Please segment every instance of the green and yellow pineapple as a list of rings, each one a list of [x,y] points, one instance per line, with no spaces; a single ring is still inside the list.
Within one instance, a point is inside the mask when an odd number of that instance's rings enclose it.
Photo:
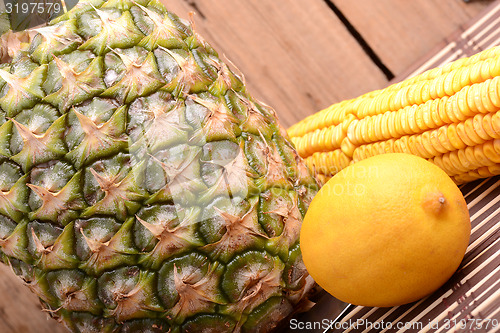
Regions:
[[[302,218],[318,186],[298,156],[272,109],[252,99],[241,80],[219,59],[215,51],[185,22],[166,10],[159,1],[91,0],[80,4],[48,26],[29,31],[30,44],[16,43],[7,52],[3,44],[3,58],[12,58],[0,65],[0,218],[0,246],[2,258],[40,299],[44,309],[75,332],[266,332],[289,315],[314,285],[302,262],[298,241]]]

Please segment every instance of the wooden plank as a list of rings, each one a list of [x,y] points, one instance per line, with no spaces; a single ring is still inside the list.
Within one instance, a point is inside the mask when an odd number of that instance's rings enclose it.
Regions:
[[[365,92],[379,88],[387,83],[386,78],[373,63],[339,20],[322,0],[297,1],[293,0],[248,0],[244,1],[218,0],[188,1],[191,5],[179,0],[174,1],[165,1],[166,5],[180,16],[186,18],[189,10],[194,11],[197,30],[219,53],[227,56],[239,69],[244,75],[250,92],[257,98],[275,108],[283,125],[288,126],[321,109],[341,100],[354,97]]]
[[[456,60],[463,57],[467,57],[492,47],[500,45],[500,0],[497,0],[484,9],[480,15],[467,26],[451,35],[444,41],[435,46],[427,55],[401,73],[393,79],[391,83],[398,82],[423,72],[423,71],[437,67]]]
[[[397,76],[424,56],[437,45],[442,42],[458,30],[460,30],[493,1],[475,1],[467,3],[461,0],[415,0],[411,1],[399,0],[359,0],[355,1],[347,0],[326,0],[334,3],[360,33],[387,67]]]
[[[23,284],[21,279],[15,276],[9,267],[0,263],[0,332],[5,333],[28,333],[32,332],[43,333],[63,333],[68,332],[65,327],[49,317],[48,313],[42,311],[37,297]]]

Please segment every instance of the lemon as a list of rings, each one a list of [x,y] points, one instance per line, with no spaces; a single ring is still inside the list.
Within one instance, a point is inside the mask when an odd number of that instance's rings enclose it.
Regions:
[[[446,173],[427,160],[410,154],[392,153],[374,156],[351,165],[341,171],[329,180],[312,200],[301,229],[300,243],[304,262],[310,274],[321,287],[340,300],[358,305],[384,307],[406,304],[420,299],[432,293],[445,283],[459,267],[469,242],[471,228],[469,213],[461,191]]]

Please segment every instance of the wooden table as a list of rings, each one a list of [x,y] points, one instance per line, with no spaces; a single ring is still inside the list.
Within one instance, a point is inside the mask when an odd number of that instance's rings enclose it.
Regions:
[[[371,90],[382,88],[418,69],[416,64],[422,64],[422,60],[446,47],[469,27],[487,14],[493,1],[477,1],[466,3],[460,0],[355,0],[247,0],[243,1],[227,0],[164,0],[168,8],[186,19],[189,12],[194,12],[197,31],[219,51],[220,55],[228,58],[244,75],[250,91],[257,98],[275,108],[283,124],[287,127],[309,115],[335,102],[354,97]],[[0,267],[0,333],[57,333],[67,331],[41,311],[36,298],[6,266]]]

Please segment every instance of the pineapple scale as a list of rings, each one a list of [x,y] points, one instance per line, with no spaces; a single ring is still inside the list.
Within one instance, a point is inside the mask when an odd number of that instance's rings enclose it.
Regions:
[[[188,23],[169,12],[157,0],[82,0],[70,11],[47,26],[33,30],[31,43],[8,62],[0,64],[0,165],[0,256],[39,298],[45,311],[75,332],[264,332],[273,330],[308,295],[314,285],[303,264],[298,241],[302,219],[318,187],[277,120],[274,110],[252,98],[241,81]]]

